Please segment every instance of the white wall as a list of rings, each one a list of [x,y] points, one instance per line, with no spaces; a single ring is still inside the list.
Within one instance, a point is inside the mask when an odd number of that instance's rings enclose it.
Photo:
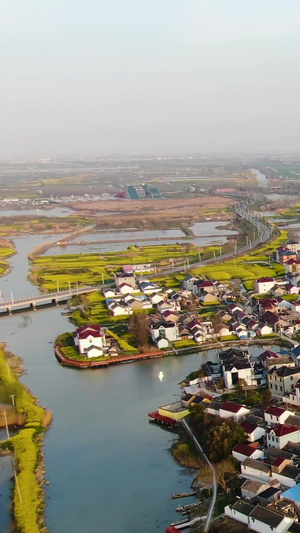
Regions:
[[[258,459],[264,457],[264,453],[262,450],[256,449],[255,450],[251,457],[253,459]],[[233,451],[232,450],[232,455],[240,462],[242,462],[248,457],[240,453]]]
[[[220,418],[226,419],[227,418],[232,418],[236,420],[238,420],[249,413],[250,412],[249,409],[247,409],[243,407],[241,407],[240,411],[237,413],[233,413],[220,408],[219,413]]]
[[[92,345],[97,346],[101,348],[103,347],[103,337],[93,337],[91,334],[88,338],[84,339],[78,339],[78,344],[80,353],[85,353],[87,348]]]
[[[253,433],[249,436],[248,440],[251,442],[255,442],[255,441],[260,439],[263,435],[264,436],[266,431],[265,428],[260,427],[256,427],[256,428]]]

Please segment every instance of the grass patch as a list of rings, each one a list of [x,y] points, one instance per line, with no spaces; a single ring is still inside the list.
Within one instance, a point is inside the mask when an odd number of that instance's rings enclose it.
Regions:
[[[2,402],[7,403],[11,401],[10,395],[15,394],[15,405],[18,412],[24,414],[26,418],[26,426],[16,435],[0,443],[1,448],[9,450],[14,453],[16,461],[17,478],[22,499],[21,503],[16,486],[14,486],[13,495],[13,511],[17,530],[26,533],[39,533],[42,520],[41,518],[44,508],[44,499],[41,486],[36,477],[36,469],[39,462],[41,451],[41,439],[40,432],[45,429],[45,422],[46,414],[44,410],[36,404],[34,399],[23,384],[19,382],[13,370],[7,371],[7,361],[5,352],[1,347],[0,352],[0,365],[1,385],[0,394]]]

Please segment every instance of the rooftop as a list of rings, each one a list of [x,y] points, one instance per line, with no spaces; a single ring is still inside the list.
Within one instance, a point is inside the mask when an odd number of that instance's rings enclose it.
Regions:
[[[285,409],[273,406],[274,405],[270,405],[265,411],[265,414],[273,415],[278,417],[282,415],[285,411]]]
[[[300,503],[300,484],[297,484],[297,485],[289,489],[282,493],[282,497],[285,498],[290,499],[296,502]]]
[[[243,461],[242,465],[245,467],[253,468],[254,469],[262,472],[269,473],[270,469],[270,465],[258,460],[250,458],[248,458]]]
[[[259,505],[258,504],[250,514],[249,516],[272,527],[278,527],[278,526],[284,519],[284,517],[278,513],[270,510],[265,507],[263,507]]]
[[[283,424],[278,424],[273,427],[266,430],[268,434],[273,434],[278,437],[282,437],[291,433],[293,433],[299,431],[299,428],[295,426],[287,426]]]
[[[236,511],[247,516],[249,516],[252,510],[253,511],[254,510],[254,506],[244,501],[240,500],[238,500],[233,504],[231,508]]]
[[[231,402],[223,402],[220,407],[220,409],[228,411],[234,413],[238,413],[244,406]]]

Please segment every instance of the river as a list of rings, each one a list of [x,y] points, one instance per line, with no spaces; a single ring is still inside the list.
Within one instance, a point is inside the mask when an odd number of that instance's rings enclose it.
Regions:
[[[195,473],[179,466],[173,459],[169,450],[176,436],[148,423],[147,413],[177,398],[180,391],[177,383],[190,372],[198,368],[207,360],[217,360],[215,351],[123,365],[112,368],[80,371],[61,367],[55,359],[53,351],[53,341],[59,333],[74,329],[66,317],[61,316],[61,308],[51,308],[29,313],[0,318],[0,340],[7,343],[8,349],[23,358],[25,371],[22,380],[40,400],[42,404],[53,412],[54,420],[45,437],[46,478],[51,483],[46,489],[46,522],[51,533],[83,533],[97,533],[107,531],[115,533],[163,533],[166,526],[178,518],[176,501],[171,500],[171,494],[188,490]],[[15,258],[14,270],[7,278],[14,276],[14,289],[17,295],[21,290],[25,296],[38,290],[25,280],[28,272],[27,254],[39,236],[30,236],[28,241],[18,240],[19,253]],[[0,523],[1,531],[9,532],[5,510],[2,505]],[[262,349],[251,347],[251,353],[259,353]],[[158,377],[161,371],[165,374],[162,382]]]

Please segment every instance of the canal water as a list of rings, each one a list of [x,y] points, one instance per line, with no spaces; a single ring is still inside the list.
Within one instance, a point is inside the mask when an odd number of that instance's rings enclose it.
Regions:
[[[176,437],[171,433],[149,424],[147,414],[159,406],[177,400],[180,390],[177,382],[209,360],[216,361],[217,353],[213,351],[117,366],[113,368],[81,371],[61,367],[54,357],[53,344],[57,334],[75,329],[61,313],[62,308],[51,308],[29,313],[23,313],[0,319],[0,340],[7,343],[8,349],[23,358],[25,371],[22,380],[40,400],[41,404],[53,412],[54,420],[45,437],[46,479],[51,482],[46,491],[46,515],[47,525],[51,533],[83,533],[96,533],[107,531],[115,533],[145,533],[164,532],[167,525],[179,518],[176,509],[177,503],[171,499],[172,493],[189,491],[194,473],[179,466],[173,459],[169,451]],[[30,236],[26,245],[22,244],[11,274],[16,295],[28,296],[38,290],[25,280],[28,273],[27,254],[33,247],[40,236]],[[9,522],[7,518],[9,468],[4,489],[6,495],[0,508],[0,530],[9,533]],[[260,353],[261,348],[252,347],[251,354]],[[160,381],[159,376],[162,371],[165,377]],[[1,278],[0,287],[4,284]]]

